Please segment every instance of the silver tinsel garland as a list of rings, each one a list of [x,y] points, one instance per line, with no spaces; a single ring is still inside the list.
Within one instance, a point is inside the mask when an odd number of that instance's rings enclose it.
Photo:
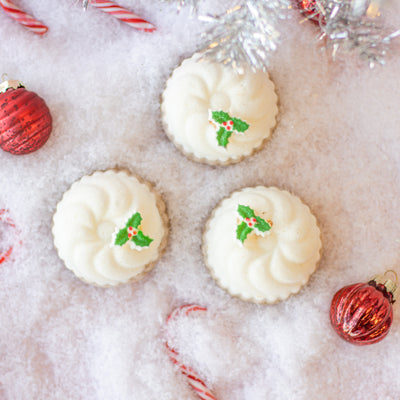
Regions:
[[[206,55],[209,59],[231,65],[241,72],[246,65],[250,65],[253,70],[260,69],[265,70],[268,64],[270,53],[276,50],[280,37],[278,26],[280,20],[288,17],[288,11],[290,8],[290,0],[273,0],[261,1],[247,0],[241,5],[236,6],[220,16],[208,16],[198,17],[202,20],[212,24],[212,26],[202,35],[206,49]]]
[[[360,57],[368,62],[370,67],[374,67],[376,63],[384,64],[384,58],[389,49],[389,45],[392,39],[400,35],[400,30],[391,32],[385,27],[380,14],[381,0],[316,0],[308,10],[310,19],[318,16],[321,33],[318,39],[323,41],[323,47],[331,50],[334,60],[339,53],[348,53],[356,50]]]
[[[280,36],[279,29],[279,23],[283,19],[300,12],[301,5],[308,4],[310,8],[302,11],[307,13],[309,19],[319,15],[319,26],[321,31],[318,38],[324,48],[330,49],[334,59],[341,53],[349,53],[355,51],[373,67],[376,63],[384,64],[384,58],[389,49],[391,40],[400,35],[400,29],[391,32],[386,29],[380,15],[380,5],[386,0],[311,0],[307,1],[293,0],[244,0],[240,4],[220,16],[199,16],[200,19],[211,24],[210,28],[203,34],[204,45],[206,50],[206,56],[210,59],[232,65],[240,71],[247,64],[254,69],[267,69],[270,54],[277,48]],[[187,5],[193,10],[200,0],[162,0],[175,3],[180,7]]]

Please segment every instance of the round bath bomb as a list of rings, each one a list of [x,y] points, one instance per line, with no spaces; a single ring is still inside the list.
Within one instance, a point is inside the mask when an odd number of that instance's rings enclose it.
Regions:
[[[105,172],[96,172],[89,176],[85,176],[71,186],[58,204],[53,219],[53,229],[54,243],[60,257],[68,268],[79,278],[86,282],[100,286],[113,286],[142,278],[146,272],[151,270],[166,246],[168,231],[168,220],[162,199],[148,184],[124,171],[109,170]]]
[[[207,223],[204,231],[202,249],[205,263],[218,284],[232,295],[247,301],[258,303],[273,303],[287,299],[290,295],[298,292],[315,270],[320,257],[321,244],[320,233],[315,217],[311,213],[309,208],[296,196],[274,187],[257,186],[237,191],[220,203],[213,212]]]
[[[167,135],[184,154],[193,160],[214,165],[224,165],[238,162],[261,148],[265,140],[270,137],[272,131],[276,124],[276,116],[278,112],[277,101],[277,96],[274,90],[274,85],[266,72],[259,71],[255,73],[248,68],[241,75],[231,67],[220,63],[214,63],[202,60],[200,54],[195,54],[192,58],[185,60],[173,73],[167,82],[162,98],[161,112],[165,131]]]

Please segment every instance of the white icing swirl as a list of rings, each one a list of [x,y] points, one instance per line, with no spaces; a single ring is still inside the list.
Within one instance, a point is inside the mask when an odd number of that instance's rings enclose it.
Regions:
[[[272,303],[285,299],[291,294],[297,293],[315,270],[320,257],[321,242],[319,229],[315,218],[311,213],[308,207],[297,197],[285,191],[272,187],[260,187],[246,188],[233,194],[222,202],[215,210],[208,223],[203,238],[203,250],[205,261],[211,272],[220,285],[234,295],[250,301]],[[239,204],[251,207],[259,217],[273,222],[272,228],[263,237],[252,234],[248,236],[243,245],[236,237],[236,231],[238,220],[237,208]]]
[[[265,139],[269,137],[276,122],[275,118],[278,112],[277,103],[277,97],[274,91],[274,86],[267,73],[260,71],[254,73],[249,69],[241,75],[231,68],[219,63],[212,63],[198,60],[200,56],[196,54],[191,58],[186,60],[176,69],[167,83],[163,96],[162,108],[163,120],[166,132],[184,153],[189,153],[199,161],[224,163],[229,160],[238,161],[244,156],[250,155],[256,149],[260,147]],[[216,128],[209,120],[209,111],[225,111],[232,117],[239,118],[251,125],[244,134],[233,134],[229,140],[227,147],[219,146],[217,141]]]
[[[147,271],[158,258],[165,243],[165,236],[167,232],[163,218],[158,207],[160,201],[147,185],[138,181],[138,179],[122,171],[118,172],[111,170],[104,172],[97,172],[74,183],[59,203],[53,218],[53,229],[54,243],[60,257],[65,263],[66,267],[71,270],[80,278],[87,282],[102,286],[118,285],[138,276],[143,272]],[[142,218],[141,229],[154,240],[149,247],[140,251],[134,250],[126,243],[122,246],[112,246],[113,234],[116,228],[123,226],[135,211],[140,211]]]

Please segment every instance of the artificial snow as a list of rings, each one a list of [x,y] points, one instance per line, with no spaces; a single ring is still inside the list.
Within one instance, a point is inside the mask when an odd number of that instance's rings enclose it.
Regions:
[[[181,374],[170,361],[163,345],[165,319],[174,308],[191,302],[208,307],[207,313],[175,321],[172,341],[186,363],[196,369],[220,400],[302,399],[395,400],[400,399],[399,306],[394,304],[394,319],[390,334],[379,344],[359,347],[343,342],[329,324],[330,301],[335,292],[344,285],[367,280],[391,266],[400,274],[400,143],[399,138],[400,114],[400,48],[395,46],[387,57],[387,65],[371,70],[355,57],[347,56],[334,63],[313,42],[317,33],[312,23],[299,24],[301,17],[282,23],[283,42],[271,60],[270,74],[280,99],[279,124],[263,150],[235,166],[212,167],[187,160],[165,136],[160,120],[160,97],[169,75],[180,62],[197,51],[205,25],[159,0],[118,0],[122,4],[157,25],[157,33],[141,33],[92,7],[83,12],[78,1],[20,0],[18,5],[48,25],[49,33],[40,38],[14,22],[0,8],[0,72],[22,81],[28,88],[44,98],[53,116],[54,128],[48,143],[36,153],[17,157],[0,150],[0,209],[6,208],[15,222],[22,245],[15,246],[11,259],[0,264],[0,400],[50,399],[87,400],[155,400],[198,399]],[[317,271],[300,293],[277,305],[254,305],[231,297],[216,285],[203,264],[200,247],[203,226],[214,206],[233,190],[253,185],[272,185],[291,191],[308,204],[318,220],[322,233],[323,255]],[[51,231],[52,217],[58,201],[74,181],[92,172],[116,167],[128,168],[154,184],[168,206],[171,228],[167,251],[151,273],[140,282],[103,290],[83,283],[64,267],[54,248]],[[229,1],[206,0],[200,9],[203,14],[225,9]],[[8,247],[8,227],[0,220],[0,251]]]

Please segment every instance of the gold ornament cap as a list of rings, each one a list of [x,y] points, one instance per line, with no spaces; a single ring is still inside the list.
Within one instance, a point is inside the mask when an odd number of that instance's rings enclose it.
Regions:
[[[0,83],[0,93],[4,93],[8,90],[22,88],[24,88],[23,84],[19,81],[10,79],[11,80],[6,80]]]
[[[388,270],[382,275],[377,275],[372,278],[372,282],[373,281],[378,285],[383,285],[388,293],[390,293],[392,297],[392,301],[390,302],[394,303],[397,299],[400,292],[400,290],[398,286],[397,287],[398,279],[397,274],[396,272],[392,270]],[[388,274],[393,274],[395,282],[387,277]]]

